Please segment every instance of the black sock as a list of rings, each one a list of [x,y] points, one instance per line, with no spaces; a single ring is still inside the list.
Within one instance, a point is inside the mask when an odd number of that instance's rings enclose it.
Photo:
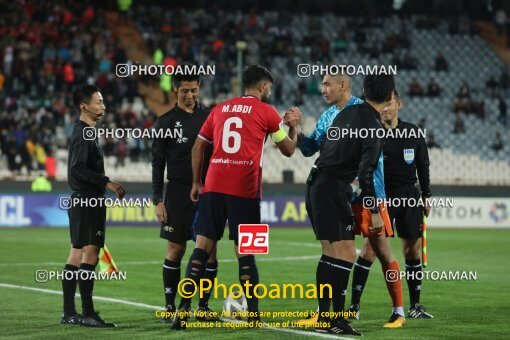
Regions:
[[[186,270],[186,278],[190,278],[194,280],[198,288],[201,280],[199,279],[203,278],[206,265],[209,255],[205,250],[199,248],[195,248],[189,260]],[[179,307],[179,309],[185,305],[191,303],[191,298],[182,298]],[[192,293],[190,285],[186,285],[184,288],[187,294]],[[201,292],[196,292],[199,294]]]
[[[199,305],[201,307],[207,307],[214,285],[214,280],[217,276],[217,274],[218,262],[214,262],[210,263],[207,263],[206,265],[204,278],[210,280],[212,285],[210,290],[202,292],[203,296],[204,297],[200,298]]]
[[[95,265],[85,263],[81,263],[78,283],[81,297],[83,314],[85,316],[89,316],[95,313],[92,297],[93,293],[94,279],[92,272],[96,271],[95,270]]]
[[[256,264],[254,255],[249,255],[239,258],[238,257],[239,271],[239,279],[242,286],[244,287],[245,282],[249,281],[250,287],[245,293],[247,299],[248,311],[251,312],[258,312],[258,299],[254,295],[254,288],[259,282],[259,277],[258,270]],[[248,293],[252,297],[248,299]]]
[[[415,260],[405,260],[406,266],[406,271],[407,283],[409,292],[410,300],[410,305],[412,309],[415,305],[415,304],[420,302],[421,285],[422,283],[421,276],[422,268],[421,259]]]
[[[369,272],[372,262],[365,259],[359,256],[354,266],[353,274],[352,289],[351,305],[360,304],[361,295],[366,284],[368,278]]]
[[[332,278],[333,282],[333,300],[332,298],[333,306],[333,311],[338,313],[344,311],[345,303],[346,292],[347,292],[349,276],[353,267],[353,263],[339,259],[333,259],[334,261],[331,265]]]
[[[171,306],[175,311],[175,298],[178,284],[180,279],[181,271],[180,267],[182,262],[178,261],[171,261],[165,258],[163,266],[163,278],[165,297],[165,307]]]
[[[332,263],[334,259],[323,254],[318,263],[316,271],[316,280],[318,295],[319,314],[329,312],[331,301],[329,297],[329,289],[325,289],[321,290],[321,285],[329,284],[332,288],[331,294],[333,297],[333,290],[332,273],[330,263]],[[319,293],[323,290],[324,296]]]
[[[75,295],[77,286],[77,282],[76,273],[79,269],[79,268],[75,266],[70,264],[66,264],[64,268],[64,276],[62,280],[62,287],[63,291],[64,303],[63,307],[65,315],[72,315],[76,314],[75,303]]]

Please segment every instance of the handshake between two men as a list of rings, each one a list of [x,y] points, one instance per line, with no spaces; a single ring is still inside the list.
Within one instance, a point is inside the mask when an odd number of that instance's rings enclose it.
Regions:
[[[290,127],[298,127],[301,122],[302,118],[302,113],[299,108],[295,107],[292,107],[285,112],[283,120],[284,124]]]

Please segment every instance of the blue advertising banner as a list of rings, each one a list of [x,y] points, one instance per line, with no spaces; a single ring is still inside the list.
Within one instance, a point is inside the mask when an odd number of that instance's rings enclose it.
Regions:
[[[67,210],[62,206],[64,201],[70,199],[57,194],[0,194],[0,227],[19,227],[38,226],[67,227],[69,223]],[[305,206],[304,197],[298,196],[273,197],[267,196],[261,203],[261,213],[262,223],[280,226],[310,226]],[[107,209],[107,226],[159,226],[155,213],[154,205],[149,204],[130,206],[112,206]],[[149,200],[149,196],[126,196],[127,199]]]
[[[510,228],[510,198],[500,197],[485,198],[481,197],[456,197],[452,199],[452,207],[433,207],[428,220],[428,226],[439,227],[467,228],[471,227]],[[0,227],[22,227],[37,226],[67,227],[69,223],[65,201],[71,199],[60,194],[0,194]],[[306,210],[304,196],[266,196],[261,203],[261,222],[271,226],[294,227],[309,227],[310,223]],[[151,203],[149,195],[129,195],[124,200],[136,201],[143,204],[130,204],[122,206],[107,204],[107,226],[159,226],[154,207]],[[439,196],[438,200],[444,199]]]

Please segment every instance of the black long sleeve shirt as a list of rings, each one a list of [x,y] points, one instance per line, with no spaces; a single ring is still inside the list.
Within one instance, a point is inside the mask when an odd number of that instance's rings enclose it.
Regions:
[[[367,138],[361,138],[355,135],[333,140],[328,137],[322,145],[320,151],[320,155],[316,162],[319,173],[326,173],[350,183],[358,176],[359,185],[362,191],[361,196],[376,197],[373,178],[373,174],[377,167],[378,161],[382,150],[383,140],[374,133],[369,134]],[[380,116],[378,112],[367,102],[357,105],[353,105],[346,108],[336,116],[332,123],[330,128],[346,129],[349,131],[360,131],[360,129],[381,129]]]
[[[172,131],[172,137],[164,138],[157,138],[153,139],[152,148],[152,174],[153,202],[156,204],[162,201],[163,197],[164,176],[165,166],[167,170],[167,179],[170,181],[177,181],[183,183],[192,183],[191,151],[198,134],[210,111],[197,103],[193,113],[189,113],[176,106],[172,109],[158,118],[153,129],[160,129],[164,130],[169,129]],[[207,147],[204,162],[202,174],[205,176],[211,153],[211,148]]]
[[[84,122],[80,120],[75,125],[70,139],[68,159],[68,181],[69,185],[74,192],[85,192],[104,196],[106,184],[109,182],[109,178],[105,176],[103,155],[97,143],[97,138],[90,140],[83,138],[84,129],[90,127]]]
[[[400,137],[387,137],[383,149],[385,187],[390,198],[394,192],[416,186],[418,176],[420,186],[423,196],[429,197],[431,195],[429,166],[430,166],[428,151],[426,141],[419,133],[421,131],[419,127],[413,124],[402,121],[399,118],[397,127],[393,130],[406,131],[400,134]],[[393,131],[393,135],[397,136],[397,132]],[[414,133],[409,131],[414,129]]]

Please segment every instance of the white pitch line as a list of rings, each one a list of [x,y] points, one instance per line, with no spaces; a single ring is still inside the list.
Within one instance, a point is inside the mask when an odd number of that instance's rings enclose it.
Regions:
[[[0,267],[19,266],[29,266],[46,265],[61,265],[64,263],[62,262],[49,262],[31,263],[25,263],[21,262],[23,263],[0,263]]]
[[[256,261],[259,262],[273,262],[282,261],[303,260],[318,259],[320,255],[310,255],[306,256],[300,256],[278,257],[267,257],[269,258],[262,257],[258,257]],[[0,267],[19,266],[24,266],[47,265],[63,265],[63,262],[43,262],[39,263],[0,263]],[[118,264],[121,265],[143,265],[158,264],[162,264],[162,261],[131,261],[123,262],[119,261]],[[219,259],[219,263],[237,263],[237,259]]]
[[[99,301],[118,303],[147,309],[156,310],[163,310],[165,307],[151,305],[129,301],[127,300],[112,298],[98,296],[94,296],[93,299]],[[275,327],[271,327],[266,324],[266,329],[275,331],[284,332],[308,336],[346,340],[351,339],[332,335],[316,333],[311,332],[292,329],[281,328]],[[57,295],[62,295],[61,291],[17,285],[4,283],[0,283],[0,287],[9,288],[19,289],[38,292]],[[222,319],[222,321],[229,322],[240,322],[234,320],[226,319]]]
[[[298,256],[278,257],[257,257],[257,262],[270,262],[285,261],[306,260],[319,259],[319,254],[317,255]],[[51,262],[29,263],[22,263],[0,263],[0,267],[21,266],[34,266],[55,265],[62,266],[64,262]],[[163,261],[129,261],[125,262],[116,262],[120,265],[152,265],[161,264]],[[218,263],[233,263],[237,262],[237,259],[219,259]],[[356,253],[359,254],[360,250],[356,248]]]

